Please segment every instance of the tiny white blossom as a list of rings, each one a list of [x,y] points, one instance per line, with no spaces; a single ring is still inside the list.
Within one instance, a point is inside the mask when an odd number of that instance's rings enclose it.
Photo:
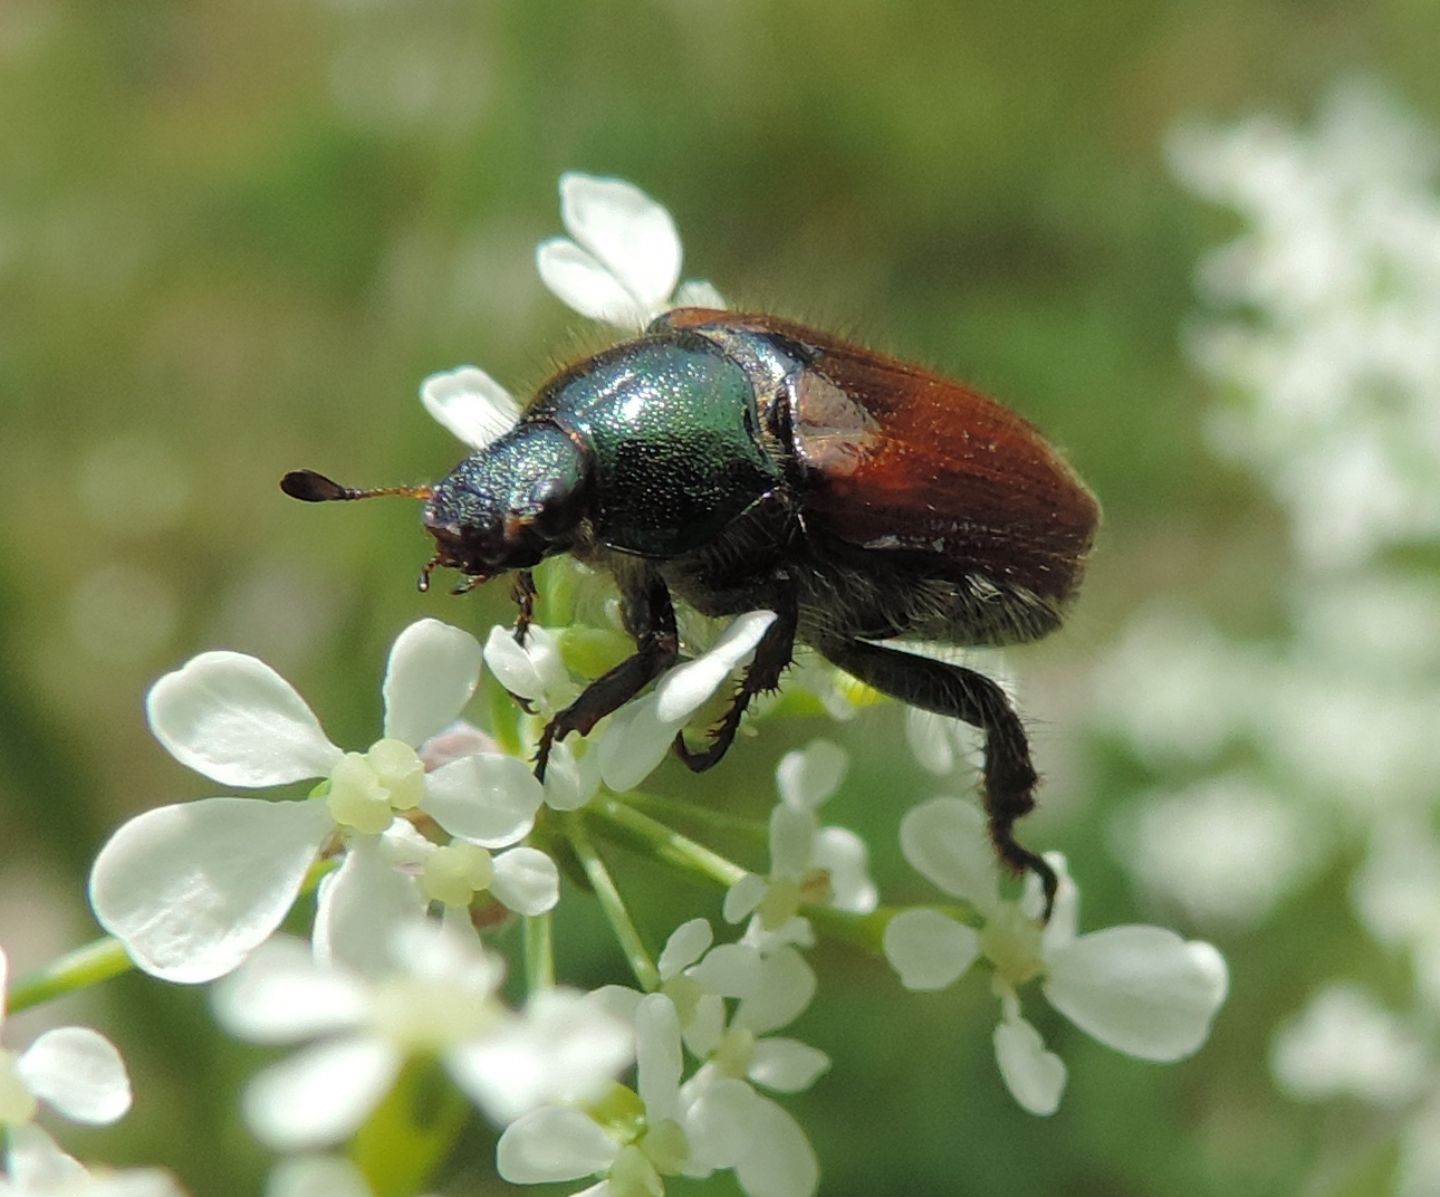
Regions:
[[[325,777],[329,792],[300,802],[219,796],[150,810],[123,825],[103,848],[91,873],[90,898],[98,919],[145,971],[172,981],[208,981],[235,968],[284,919],[320,849],[335,836],[349,849],[339,870],[326,880],[317,936],[332,949],[374,955],[381,925],[424,908],[423,887],[395,868],[397,845],[385,836],[406,811],[422,810],[452,835],[485,848],[507,847],[529,832],[543,792],[524,762],[495,752],[462,756],[427,774],[416,748],[451,724],[476,687],[481,663],[481,646],[466,633],[428,618],[405,628],[391,650],[384,683],[384,736],[365,752],[344,752],[326,737],[310,708],[284,679],[256,658],[229,652],[206,652],[155,684],[146,703],[152,731],[176,759],[225,785],[256,788]]]
[[[0,1197],[185,1197],[184,1191],[168,1172],[154,1168],[116,1170],[102,1167],[88,1168],[61,1150],[37,1125],[11,1125],[7,1130],[6,1171],[0,1178]]]
[[[727,922],[737,923],[754,914],[749,940],[762,947],[787,943],[810,947],[814,937],[808,921],[799,913],[803,903],[823,905],[854,913],[868,913],[878,905],[878,893],[868,873],[868,851],[863,839],[845,828],[821,826],[815,812],[838,789],[848,763],[845,752],[830,741],[816,740],[802,750],[788,753],[777,766],[777,783],[782,801],[772,810],[769,836],[771,867],[768,878],[749,873],[727,891],[722,912]]]
[[[942,797],[912,809],[901,824],[902,849],[909,863],[947,894],[971,902],[984,921],[979,931],[925,909],[903,912],[886,924],[884,952],[908,988],[937,989],[953,983],[983,954],[994,969],[992,985],[1002,1004],[1002,1018],[993,1039],[1001,1074],[1017,1101],[1031,1113],[1048,1114],[1057,1109],[1066,1079],[1063,1062],[1045,1048],[1037,1030],[1021,1015],[1019,988],[1037,980],[1048,1002],[1083,1030],[1114,1049],[1148,1060],[1173,1061],[1194,1053],[1204,1041],[1228,988],[1224,958],[1208,943],[1184,940],[1169,930],[1148,926],[1118,926],[1077,936],[1078,892],[1058,854],[1047,857],[1061,881],[1050,923],[1040,924],[1041,897],[1032,877],[1020,903],[1001,899],[997,864],[987,836],[984,814],[972,803]]]
[[[41,1034],[26,1050],[17,1054],[0,1046],[0,1124],[15,1128],[31,1123],[42,1101],[68,1120],[91,1124],[106,1124],[118,1120],[131,1106],[131,1092],[128,1076],[118,1051],[108,1039],[92,1029],[72,1026],[52,1029]],[[0,1032],[4,1027],[8,981],[8,957],[0,948]]]
[[[497,996],[504,964],[483,950],[472,933],[430,923],[401,928],[389,942],[394,966],[387,974],[371,976],[318,962],[300,941],[274,938],[215,990],[216,1013],[231,1032],[260,1042],[285,1043],[319,1038],[320,1042],[257,1076],[246,1092],[245,1113],[252,1130],[264,1143],[281,1150],[307,1149],[338,1142],[353,1134],[394,1082],[405,1060],[416,1053],[437,1056],[454,1081],[492,1120],[503,1124],[546,1102],[595,1098],[631,1059],[629,1028],[593,1002],[567,990],[543,990],[518,1014],[507,1009]]]
[[[724,307],[723,300],[708,282],[687,282],[677,292],[682,256],[681,242],[668,210],[624,180],[568,172],[560,178],[562,220],[570,237],[546,240],[537,248],[536,263],[543,282],[563,301],[582,314],[628,331],[638,329],[671,307],[679,305]]]
[[[284,1160],[273,1169],[266,1183],[265,1197],[372,1197],[372,1191],[358,1168],[348,1160],[337,1156],[309,1155],[294,1157]]]

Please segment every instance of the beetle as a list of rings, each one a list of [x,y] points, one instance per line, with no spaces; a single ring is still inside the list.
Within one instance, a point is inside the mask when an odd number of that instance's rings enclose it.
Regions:
[[[1100,518],[1095,496],[1031,423],[973,388],[788,320],[757,313],[679,307],[656,318],[642,334],[570,366],[544,383],[512,429],[471,455],[435,486],[352,490],[311,471],[292,472],[281,483],[288,495],[312,502],[401,493],[424,499],[424,523],[437,548],[420,582],[438,565],[466,575],[458,590],[515,570],[519,639],[530,621],[535,590],[530,570],[549,555],[568,553],[613,575],[636,653],[596,680],[543,730],[536,760],[541,778],[553,743],[573,732],[585,734],[677,661],[680,652],[673,598],[712,618],[765,607],[776,612],[707,747],[695,749],[679,734],[673,749],[691,770],[707,770],[723,758],[754,695],[777,687],[799,641],[875,689],[915,706],[969,723],[984,732],[983,793],[994,849],[1011,870],[1038,874],[1050,909],[1058,882],[1048,863],[1015,841],[1014,822],[1033,808],[1037,778],[1023,724],[1001,687],[975,670],[895,646],[907,639],[971,646],[1030,642],[1056,629],[1076,592]]]

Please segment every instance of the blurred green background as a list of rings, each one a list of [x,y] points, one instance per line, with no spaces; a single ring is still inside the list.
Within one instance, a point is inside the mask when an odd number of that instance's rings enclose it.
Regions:
[[[413,399],[425,374],[472,360],[523,394],[586,333],[534,275],[533,245],[559,229],[555,180],[567,168],[627,177],[670,208],[687,247],[686,276],[710,278],[731,300],[830,325],[978,383],[1046,428],[1103,499],[1107,523],[1076,618],[1054,642],[1015,655],[1051,799],[1026,841],[1063,847],[1086,886],[1086,922],[1177,921],[1148,908],[1114,861],[1101,818],[1116,771],[1086,767],[1087,667],[1138,605],[1165,593],[1224,613],[1230,627],[1263,629],[1274,617],[1284,524],[1245,475],[1208,455],[1198,435],[1209,392],[1179,351],[1199,253],[1234,232],[1233,220],[1184,193],[1166,173],[1161,144],[1179,119],[1273,109],[1304,117],[1332,82],[1357,73],[1381,79],[1421,115],[1440,116],[1440,8],[1429,0],[1044,3],[482,0],[214,0],[210,3],[5,0],[0,9],[0,500],[0,938],[20,972],[95,934],[81,896],[89,860],[123,817],[211,789],[160,751],[145,729],[141,698],[152,679],[199,650],[223,646],[260,655],[300,686],[339,743],[370,742],[382,658],[397,630],[424,613],[482,630],[504,614],[504,593],[417,596],[412,581],[428,550],[408,504],[307,510],[282,498],[275,481],[306,465],[356,484],[433,480],[462,454]],[[813,1137],[830,1194],[1269,1194],[1298,1191],[1318,1145],[1354,1122],[1281,1099],[1262,1064],[1269,1030],[1306,992],[1285,965],[1292,952],[1323,953],[1333,921],[1318,888],[1277,943],[1272,929],[1228,943],[1235,991],[1211,1044],[1195,1061],[1164,1069],[1115,1056],[1053,1017],[1041,1026],[1072,1072],[1061,1113],[1036,1121],[1009,1101],[989,1056],[995,1005],[981,987],[924,998],[904,994],[881,963],[822,949],[822,998],[797,1031],[836,1056],[834,1071],[792,1108]],[[65,1139],[81,1153],[118,1162],[171,1162],[196,1194],[257,1192],[265,1161],[235,1120],[236,1091],[261,1056],[216,1040],[202,994],[131,977],[50,1016],[92,1018],[118,1041],[136,1074],[137,1108],[116,1130]],[[872,750],[893,742],[900,716],[888,709],[849,730],[856,767],[828,815],[889,844],[898,812],[877,794],[936,786]],[[769,771],[820,723],[747,740],[709,784],[718,799],[760,814],[774,797]],[[570,978],[593,985],[621,968],[583,917],[571,927]],[[442,1185],[452,1195],[499,1191],[481,1128]],[[893,848],[879,848],[876,868],[887,896],[923,897]]]

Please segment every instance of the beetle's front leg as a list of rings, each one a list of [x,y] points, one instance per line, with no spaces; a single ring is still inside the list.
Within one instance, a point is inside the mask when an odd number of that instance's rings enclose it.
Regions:
[[[647,571],[625,595],[625,621],[636,640],[637,652],[591,683],[572,704],[555,715],[541,735],[536,759],[535,776],[543,782],[553,744],[572,732],[588,734],[599,721],[638,694],[649,682],[675,662],[679,649],[675,616],[668,589],[658,574]]]
[[[527,569],[518,570],[512,584],[512,598],[517,607],[517,617],[514,629],[514,638],[517,644],[523,647],[534,616],[534,609],[537,592],[532,572]]]
[[[798,601],[794,584],[788,584],[779,594],[775,602],[776,618],[765,631],[756,647],[754,656],[722,720],[710,733],[710,743],[704,750],[694,751],[686,744],[683,732],[677,733],[674,745],[675,754],[694,772],[706,771],[721,760],[735,739],[744,712],[755,695],[778,687],[781,675],[792,661],[798,622]]]
[[[1013,871],[1036,873],[1045,895],[1044,918],[1049,919],[1058,887],[1057,874],[1043,858],[1020,845],[1014,837],[1014,823],[1036,806],[1033,791],[1038,781],[1024,727],[1001,687],[987,677],[967,668],[858,640],[832,639],[816,645],[830,661],[876,689],[915,706],[971,724],[985,733],[983,791],[991,838],[1000,857]]]

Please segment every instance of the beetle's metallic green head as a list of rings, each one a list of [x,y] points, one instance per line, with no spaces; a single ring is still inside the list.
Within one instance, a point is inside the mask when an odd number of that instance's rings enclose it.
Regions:
[[[587,475],[586,457],[569,436],[552,424],[522,423],[485,448],[474,453],[432,489],[424,509],[424,524],[437,543],[438,551],[432,565],[455,568],[477,582],[510,570],[532,567],[547,556],[568,549],[582,514],[582,494]]]

